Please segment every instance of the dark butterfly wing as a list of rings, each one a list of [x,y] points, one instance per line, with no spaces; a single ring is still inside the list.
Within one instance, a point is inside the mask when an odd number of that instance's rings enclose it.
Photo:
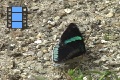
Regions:
[[[63,42],[66,40],[76,36],[81,36],[82,38],[82,35],[79,30],[76,24],[72,23],[70,23],[67,28],[62,35],[60,41]]]
[[[60,47],[59,45],[55,45],[58,47],[54,48],[54,52],[53,52],[53,60],[54,62],[60,63],[70,59],[72,59],[74,58],[77,57],[83,54],[86,52],[85,45],[84,44],[79,43],[79,41],[72,42],[66,45],[64,45],[63,46],[61,45]],[[79,46],[76,46],[79,45]],[[79,44],[78,43],[79,43]],[[76,45],[77,44],[77,45]]]
[[[69,59],[71,59],[75,57],[79,56],[85,53],[86,51],[85,46],[82,35],[77,27],[74,23],[71,23],[68,27],[64,32],[62,36],[61,35],[61,40],[59,44],[55,46],[54,50],[53,51],[53,61],[59,63],[65,61]]]
[[[57,44],[54,49],[53,52],[53,61],[56,62],[61,62],[65,60],[70,52],[74,50],[69,46],[65,45],[63,46],[59,46],[59,44]]]

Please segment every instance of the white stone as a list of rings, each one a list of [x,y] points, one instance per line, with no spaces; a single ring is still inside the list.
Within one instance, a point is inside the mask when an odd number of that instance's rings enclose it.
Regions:
[[[109,41],[101,40],[101,43],[107,43]]]
[[[50,21],[50,19],[47,23],[51,25],[55,25],[55,22],[54,21]]]
[[[14,74],[20,74],[22,72],[20,70],[16,69],[13,70]]]
[[[113,15],[113,12],[110,11],[107,15],[106,13],[106,17],[113,17],[114,13]]]
[[[70,9],[64,9],[65,12],[69,14],[69,12],[70,14],[72,10]]]
[[[38,40],[33,43],[39,44],[43,42],[40,40]]]
[[[83,77],[83,80],[88,80],[87,77]]]

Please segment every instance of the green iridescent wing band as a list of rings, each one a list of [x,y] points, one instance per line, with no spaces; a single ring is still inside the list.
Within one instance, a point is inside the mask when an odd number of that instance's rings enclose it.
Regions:
[[[79,36],[74,36],[76,37],[73,37],[65,41],[64,43],[67,44],[74,41],[78,40],[82,40],[83,39]]]

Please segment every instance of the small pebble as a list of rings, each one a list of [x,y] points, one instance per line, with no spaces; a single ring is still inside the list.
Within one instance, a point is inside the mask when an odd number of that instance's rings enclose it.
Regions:
[[[35,37],[38,39],[40,39],[42,35],[42,33],[37,33],[39,34]]]
[[[30,55],[32,55],[36,54],[32,51],[29,51],[24,53],[22,54],[26,56]]]
[[[106,17],[110,17],[108,18],[113,17],[114,13],[110,11],[106,16]]]
[[[109,3],[111,1],[106,0],[105,3]]]
[[[43,52],[40,51],[37,53],[37,57],[42,57],[43,56]]]
[[[43,53],[46,53],[49,52],[45,49],[44,48]]]
[[[47,22],[47,23],[54,26],[55,24],[55,22],[50,20]]]
[[[103,61],[105,61],[109,58],[105,55],[103,55],[100,60]]]
[[[97,51],[101,52],[104,52],[108,50],[108,48],[102,48]]]
[[[88,80],[88,78],[87,77],[83,77],[83,80]]]
[[[50,59],[50,58],[49,54],[45,53],[47,54],[43,54],[45,55],[43,56],[45,61],[51,60]]]
[[[54,78],[59,79],[61,78],[61,75],[55,75]]]
[[[101,39],[101,43],[108,43],[108,41],[102,40]]]
[[[56,21],[61,18],[59,17],[61,16],[57,16],[53,19]]]
[[[69,14],[69,12],[70,14],[72,10],[70,9],[64,9],[65,12]]]
[[[39,44],[43,42],[40,40],[38,40],[33,43]]]
[[[16,69],[14,69],[13,72],[13,74],[20,74],[22,72],[20,70]]]
[[[10,44],[10,50],[13,50],[15,48],[15,44]]]

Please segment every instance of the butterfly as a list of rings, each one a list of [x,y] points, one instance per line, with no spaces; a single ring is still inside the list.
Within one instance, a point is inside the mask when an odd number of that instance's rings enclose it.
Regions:
[[[75,23],[70,23],[67,28],[63,33],[60,40],[59,44],[55,45],[54,49],[53,50],[52,59],[53,57],[53,62],[58,63],[62,63],[68,60],[72,59],[81,55],[85,53],[86,51],[84,40],[80,31],[79,30],[79,29]]]

